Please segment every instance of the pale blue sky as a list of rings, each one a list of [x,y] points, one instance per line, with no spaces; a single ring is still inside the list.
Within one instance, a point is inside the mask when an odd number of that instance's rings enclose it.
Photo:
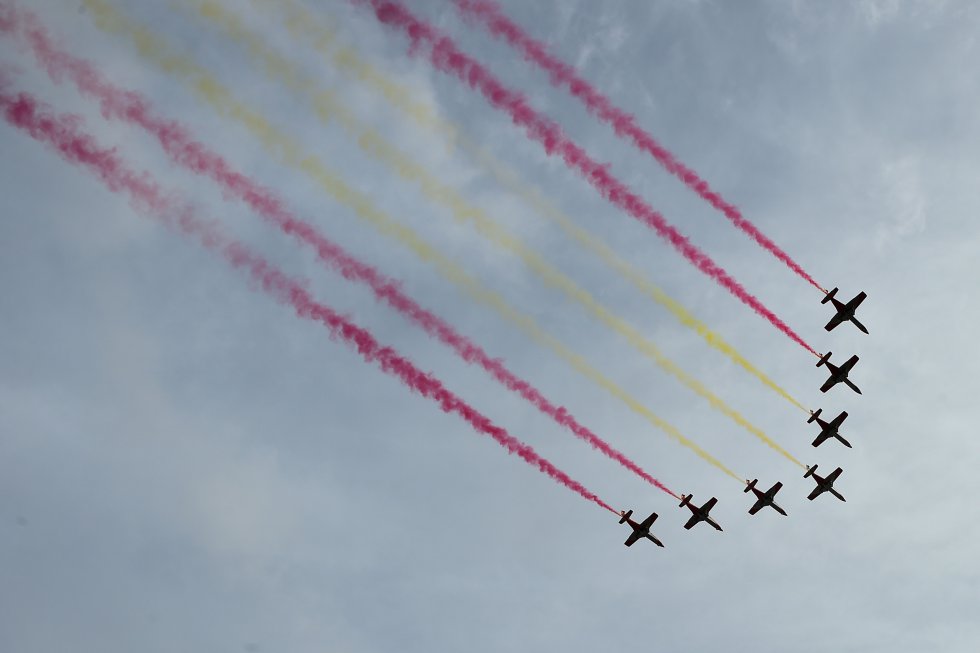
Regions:
[[[172,166],[150,138],[103,118],[73,87],[54,85],[14,43],[0,39],[0,63],[15,70],[13,84],[85,119],[88,128],[292,274],[307,278],[317,297],[349,314],[615,506],[661,513],[655,531],[668,547],[621,546],[628,532],[616,520],[534,470],[266,297],[212,255],[132,211],[127,202],[5,123],[0,128],[0,647],[4,651],[401,651],[649,648],[655,650],[974,652],[980,639],[975,613],[980,591],[975,433],[978,213],[978,9],[970,2],[505,2],[506,12],[610,95],[830,288],[870,295],[861,312],[871,336],[845,325],[828,335],[819,293],[771,258],[650,160],[632,149],[502,44],[463,23],[448,2],[409,2],[552,117],[820,350],[862,357],[853,377],[865,394],[816,391],[825,376],[810,356],[685,263],[655,235],[616,210],[460,83],[406,56],[406,40],[344,1],[305,3],[341,27],[341,40],[413,90],[669,291],[806,404],[832,415],[846,408],[851,451],[830,442],[815,450],[805,416],[737,368],[496,185],[476,164],[442,146],[243,0],[225,1],[377,127],[653,339],[666,352],[805,462],[845,468],[839,484],[847,504],[825,496],[811,503],[803,472],[743,432],[513,260],[366,156],[340,127],[319,124],[306,99],[268,81],[242,50],[179,3],[115,2],[117,6],[196,59],[399,220],[406,222],[729,465],[766,486],[781,479],[785,518],[767,510],[751,518],[740,486],[674,443],[392,242],[379,235],[170,78],[140,60],[128,41],[100,32],[76,2],[30,1],[64,47],[91,60],[120,85],[139,90],[255,178],[279,191],[297,214],[373,264],[674,489],[720,500],[714,514],[726,531],[682,530],[686,510],[581,443],[355,286],[320,268],[312,256],[208,184]]]

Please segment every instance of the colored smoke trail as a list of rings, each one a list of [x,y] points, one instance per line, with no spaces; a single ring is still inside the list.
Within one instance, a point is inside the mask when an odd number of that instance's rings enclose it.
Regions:
[[[424,43],[430,45],[426,52],[435,69],[452,74],[472,88],[479,91],[491,105],[506,112],[515,124],[524,128],[527,135],[542,145],[548,155],[559,155],[569,167],[577,171],[606,199],[653,229],[700,271],[714,280],[795,342],[815,356],[820,355],[786,324],[709,257],[695,246],[663,217],[609,172],[608,166],[597,163],[582,148],[565,136],[559,126],[535,111],[521,94],[510,90],[477,61],[460,51],[452,39],[416,17],[395,0],[362,0],[370,3],[379,22],[401,29],[411,41],[410,53],[420,52]]]
[[[617,135],[633,142],[636,147],[654,157],[663,167],[716,209],[723,213],[732,223],[802,278],[823,292],[827,293],[796,261],[764,234],[733,205],[727,201],[693,170],[684,165],[668,150],[637,124],[636,118],[614,105],[611,100],[578,74],[573,67],[550,54],[545,44],[535,39],[509,18],[493,0],[453,0],[465,18],[482,25],[495,37],[502,39],[515,49],[521,52],[525,59],[547,72],[552,84],[557,87],[566,87],[571,94],[581,101],[592,114],[611,126]]]
[[[215,22],[234,39],[243,45],[274,79],[281,80],[294,91],[312,96],[317,115],[325,125],[335,119],[352,135],[363,150],[395,171],[406,180],[416,182],[427,199],[448,209],[456,220],[463,224],[471,221],[480,234],[519,258],[549,286],[561,292],[569,299],[579,304],[595,318],[626,339],[633,347],[756,438],[778,453],[803,468],[803,464],[760,429],[682,368],[628,322],[613,313],[587,291],[497,224],[479,207],[469,203],[453,188],[446,185],[383,139],[379,133],[365,125],[332,93],[311,91],[314,85],[298,68],[267,47],[260,38],[242,26],[241,21],[212,0],[194,0],[204,17]]]
[[[646,277],[641,271],[619,256],[597,237],[577,225],[556,206],[520,179],[517,174],[446,121],[439,118],[429,107],[413,98],[410,91],[384,75],[349,48],[342,48],[330,53],[330,47],[335,39],[332,30],[321,26],[318,18],[298,5],[294,0],[252,0],[265,6],[274,5],[285,13],[285,22],[293,38],[311,40],[316,50],[340,68],[376,90],[390,103],[412,119],[418,125],[440,135],[449,147],[458,146],[493,176],[500,185],[520,197],[541,216],[554,222],[570,237],[628,280],[642,292],[662,306],[682,324],[698,333],[708,345],[720,352],[797,408],[808,413],[805,406],[750,362],[719,334],[711,329]]]
[[[239,198],[261,216],[314,249],[321,261],[347,278],[368,285],[378,299],[394,308],[451,348],[467,362],[478,364],[506,388],[520,395],[539,410],[607,456],[656,487],[678,498],[676,494],[627,457],[579,422],[564,407],[553,404],[528,382],[516,376],[500,361],[493,358],[476,344],[454,330],[452,326],[405,295],[394,281],[386,278],[376,269],[358,260],[318,232],[315,227],[294,217],[279,198],[247,177],[233,170],[230,164],[219,155],[193,139],[185,127],[178,123],[157,117],[145,96],[113,86],[89,63],[57,48],[35,16],[29,12],[19,16],[12,14],[14,21],[0,22],[0,32],[8,32],[13,26],[25,38],[38,61],[55,81],[67,75],[81,92],[100,100],[103,116],[137,125],[154,136],[175,163],[207,176],[220,185],[227,195]]]
[[[461,267],[443,255],[407,226],[397,223],[373,204],[369,197],[346,185],[340,177],[331,171],[315,156],[303,150],[297,142],[276,129],[261,116],[234,99],[229,91],[188,59],[173,55],[147,30],[131,23],[102,0],[83,0],[84,5],[91,11],[99,27],[107,31],[129,36],[145,59],[189,82],[200,97],[222,115],[233,119],[243,126],[269,150],[286,164],[303,172],[338,202],[348,207],[361,219],[369,223],[379,232],[411,250],[420,259],[434,266],[445,279],[456,285],[474,300],[488,306],[535,341],[548,348],[584,376],[604,389],[665,434],[741,484],[744,479],[652,411],[623,388],[594,368],[581,356],[565,347],[561,342],[540,328],[532,318],[512,308],[502,296],[487,289]]]
[[[417,368],[412,362],[389,347],[384,347],[367,331],[325,305],[315,301],[304,287],[242,244],[227,238],[214,223],[203,222],[186,207],[178,207],[147,174],[138,174],[127,167],[114,150],[100,148],[90,136],[79,129],[79,120],[72,116],[58,116],[51,113],[26,94],[12,95],[0,90],[0,109],[10,124],[53,146],[70,162],[80,164],[93,172],[113,191],[126,193],[135,204],[154,217],[196,239],[207,248],[216,252],[235,268],[242,269],[269,294],[281,303],[291,306],[297,316],[319,322],[329,329],[331,336],[354,348],[367,362],[374,363],[385,372],[398,378],[412,390],[437,403],[442,411],[460,416],[478,432],[491,437],[500,445],[564,486],[614,514],[618,512],[527,445],[494,423],[449,390],[435,377]]]

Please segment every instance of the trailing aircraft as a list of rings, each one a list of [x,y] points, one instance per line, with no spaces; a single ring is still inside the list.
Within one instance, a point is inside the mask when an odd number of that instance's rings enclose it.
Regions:
[[[782,482],[777,482],[768,490],[764,492],[756,488],[757,478],[751,481],[746,480],[746,487],[743,491],[747,493],[750,491],[754,493],[757,498],[754,504],[748,511],[750,515],[754,515],[765,506],[770,506],[782,515],[787,516],[786,512],[773,501],[776,494],[782,487]]]
[[[826,331],[831,331],[837,326],[845,321],[851,321],[860,330],[866,334],[869,333],[867,328],[855,318],[855,311],[867,296],[863,291],[846,303],[842,302],[834,297],[839,288],[834,287],[821,301],[821,305],[831,301],[835,307],[837,311],[836,315],[831,319],[825,327]]]
[[[819,418],[823,409],[819,409],[815,412],[811,411],[811,417],[807,419],[807,423],[811,423],[815,421],[819,424],[822,430],[813,442],[812,446],[817,447],[829,438],[835,438],[847,447],[851,449],[851,444],[839,434],[839,428],[848,416],[847,411],[842,411],[839,415],[829,422]]]
[[[688,507],[692,514],[692,516],[684,526],[685,529],[691,529],[693,526],[702,521],[706,522],[713,526],[716,530],[720,531],[724,530],[709,515],[709,511],[717,503],[717,499],[713,497],[706,502],[702,506],[698,507],[690,503],[693,494],[682,495],[680,507]]]
[[[633,530],[625,542],[625,546],[630,547],[639,539],[646,538],[652,541],[660,547],[664,547],[664,544],[650,532],[650,528],[656,520],[658,516],[654,511],[648,518],[639,523],[631,519],[633,511],[629,510],[620,513],[621,517],[619,524],[628,523]]]
[[[848,373],[858,361],[859,357],[855,355],[838,367],[829,361],[832,352],[828,352],[822,356],[816,366],[818,367],[826,365],[831,372],[830,376],[826,382],[821,386],[820,391],[824,393],[839,383],[843,382],[858,394],[862,394],[861,390],[847,378]]]
[[[807,466],[804,478],[812,476],[816,482],[816,488],[806,497],[811,501],[823,493],[828,491],[842,501],[847,501],[840,493],[833,488],[834,483],[841,473],[842,469],[838,467],[826,477],[822,477],[816,474],[817,464],[811,466]]]

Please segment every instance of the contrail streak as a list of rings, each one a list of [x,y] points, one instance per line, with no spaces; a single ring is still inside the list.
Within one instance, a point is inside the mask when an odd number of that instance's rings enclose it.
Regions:
[[[707,255],[695,246],[663,217],[611,173],[607,166],[594,161],[587,152],[567,137],[556,123],[536,112],[521,94],[507,88],[481,64],[461,51],[452,39],[416,17],[401,4],[392,0],[357,0],[369,2],[380,22],[400,29],[412,41],[411,52],[426,50],[430,61],[436,69],[450,73],[482,94],[491,105],[506,112],[514,123],[524,128],[527,135],[542,145],[548,155],[559,155],[569,167],[579,172],[605,199],[653,229],[700,271],[714,280],[795,342],[815,356],[820,355],[786,324]]]
[[[626,321],[613,313],[588,292],[498,225],[479,207],[468,202],[454,189],[444,184],[382,138],[378,132],[366,126],[330,92],[311,92],[314,85],[297,67],[268,48],[259,37],[245,29],[238,18],[211,0],[193,0],[204,16],[218,24],[237,41],[244,45],[252,56],[259,61],[273,78],[284,81],[293,91],[311,95],[317,114],[325,124],[335,119],[356,138],[357,142],[366,153],[381,161],[405,179],[417,183],[428,199],[449,209],[455,219],[462,224],[471,222],[484,237],[517,256],[548,285],[562,292],[566,297],[580,305],[602,323],[625,338],[632,346],[705,400],[713,407],[775,451],[801,467],[805,466],[754,424],[661,352],[659,348]]]
[[[286,164],[304,172],[327,193],[383,234],[409,249],[422,260],[435,266],[443,277],[456,285],[473,299],[489,307],[541,345],[546,346],[575,369],[611,394],[668,436],[741,484],[744,477],[737,474],[680,432],[676,427],[659,417],[624,389],[590,365],[583,357],[565,347],[561,342],[540,328],[532,318],[512,308],[502,296],[484,287],[461,267],[437,251],[407,226],[397,223],[375,206],[367,196],[348,186],[315,156],[308,153],[294,140],[276,129],[261,116],[234,99],[230,92],[200,68],[185,58],[173,55],[150,32],[131,23],[102,0],[83,0],[101,29],[129,36],[143,57],[168,72],[178,76],[190,83],[199,96],[221,114],[235,120],[243,126]]]
[[[147,99],[135,93],[110,85],[89,63],[56,48],[35,18],[28,14],[22,20],[21,29],[38,61],[55,81],[66,74],[83,93],[91,95],[100,101],[103,115],[137,125],[152,134],[175,162],[214,180],[229,194],[242,200],[261,216],[313,248],[321,261],[348,279],[367,284],[378,299],[394,308],[454,350],[465,361],[479,365],[505,387],[521,396],[543,413],[607,456],[652,485],[676,497],[675,493],[632,460],[583,425],[565,407],[552,404],[538,389],[512,372],[500,361],[493,358],[479,346],[458,332],[444,320],[424,308],[402,292],[397,283],[384,277],[378,270],[358,260],[318,232],[315,227],[294,217],[285,207],[281,199],[238,172],[220,156],[192,138],[186,128],[178,123],[161,119],[152,114]]]
[[[125,121],[138,126],[155,137],[174,162],[215,181],[227,194],[243,201],[262,217],[315,250],[319,260],[348,279],[368,285],[379,300],[385,302],[451,348],[467,362],[478,364],[502,385],[521,396],[539,410],[602,453],[656,487],[678,498],[676,494],[630,459],[583,425],[564,407],[553,404],[538,389],[512,372],[500,361],[493,358],[475,343],[453,329],[450,324],[424,308],[402,292],[396,282],[386,278],[376,269],[360,261],[321,234],[314,226],[293,216],[278,196],[237,171],[222,157],[193,138],[183,125],[156,116],[145,96],[112,85],[88,62],[57,48],[36,17],[28,12],[9,14],[14,17],[9,29],[0,20],[0,33],[14,31],[26,41],[38,62],[56,82],[66,75],[81,92],[99,100],[104,117]]]
[[[570,237],[628,280],[639,290],[664,308],[682,324],[698,333],[708,345],[722,353],[773,391],[804,412],[809,412],[805,406],[750,362],[719,334],[711,329],[646,277],[639,269],[620,257],[605,243],[579,226],[539,192],[522,181],[517,174],[446,121],[438,117],[429,107],[413,98],[409,90],[387,77],[347,47],[331,51],[331,45],[335,40],[332,29],[325,28],[318,18],[298,5],[294,0],[252,0],[266,7],[274,6],[285,13],[284,20],[294,38],[308,40],[322,55],[336,66],[374,89],[419,126],[441,136],[449,149],[457,146],[494,177],[499,184],[520,197],[541,216],[555,223]]]
[[[464,17],[481,25],[495,37],[503,40],[522,53],[525,59],[547,72],[553,85],[567,88],[572,95],[581,101],[592,114],[611,126],[617,135],[632,142],[636,147],[654,157],[666,170],[679,179],[699,196],[726,216],[732,223],[802,278],[821,291],[827,293],[801,266],[743,215],[737,207],[727,201],[693,170],[687,167],[649,133],[639,126],[635,117],[616,106],[611,100],[578,74],[573,67],[549,53],[546,44],[535,39],[507,16],[495,1],[489,0],[453,0]]]
[[[331,337],[340,340],[357,351],[367,362],[376,364],[381,370],[399,379],[412,390],[436,403],[443,412],[455,414],[467,421],[477,432],[490,437],[507,450],[574,492],[614,514],[619,514],[612,507],[524,443],[494,423],[445,387],[440,380],[416,367],[412,362],[389,347],[382,346],[370,333],[324,304],[316,302],[302,284],[294,280],[239,242],[227,238],[215,224],[202,221],[187,207],[178,207],[146,173],[136,173],[121,160],[114,149],[102,149],[90,136],[79,129],[77,117],[53,114],[26,94],[13,95],[0,90],[0,109],[8,123],[26,132],[37,140],[51,145],[69,162],[82,165],[94,173],[113,191],[127,193],[134,205],[217,253],[235,268],[243,270],[269,294],[281,303],[290,306],[298,316],[319,322],[329,330]]]

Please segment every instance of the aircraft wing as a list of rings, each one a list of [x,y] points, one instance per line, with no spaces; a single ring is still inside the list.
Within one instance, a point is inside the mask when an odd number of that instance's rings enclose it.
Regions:
[[[649,530],[650,526],[655,522],[658,516],[657,513],[652,513],[649,517],[644,520],[640,525],[642,529]]]
[[[834,386],[838,382],[831,376],[820,388],[821,392],[825,393]]]
[[[808,496],[807,498],[812,501],[817,497],[825,491],[819,484]]]
[[[867,297],[866,293],[862,291],[857,295],[848,303],[848,307],[852,309],[852,310],[856,310],[858,307]]]
[[[637,541],[645,536],[639,531],[634,531],[630,535],[625,542],[625,546],[629,547],[633,545]]]
[[[700,520],[697,515],[693,515],[687,522],[683,527],[688,530],[697,524]]]
[[[848,416],[848,412],[844,411],[834,419],[830,424],[830,428],[836,430],[841,426]]]
[[[755,504],[750,508],[749,513],[750,515],[754,515],[760,510],[764,507],[764,500],[760,498],[756,500]]]
[[[841,371],[845,373],[850,371],[857,362],[858,362],[859,358],[857,355],[854,355],[844,363],[841,367]]]
[[[767,493],[770,497],[774,497],[782,487],[782,483],[778,481],[769,489]]]
[[[844,321],[842,312],[838,312],[825,326],[825,331],[831,331]]]
[[[826,481],[830,482],[834,482],[838,478],[842,471],[842,470],[839,466],[831,473],[826,477]]]
[[[812,446],[817,447],[825,441],[830,437],[829,433],[826,429],[821,431],[821,432],[812,443]]]
[[[712,497],[702,506],[702,510],[706,513],[714,507],[717,502],[716,498]]]

